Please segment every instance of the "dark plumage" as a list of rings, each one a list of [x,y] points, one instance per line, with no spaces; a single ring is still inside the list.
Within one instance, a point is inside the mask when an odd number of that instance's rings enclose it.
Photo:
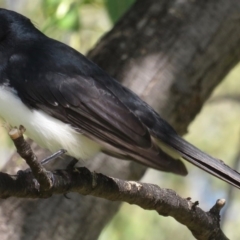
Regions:
[[[240,177],[239,173],[227,166],[221,161],[214,158],[199,150],[181,138],[168,123],[161,118],[155,111],[135,94],[112,78],[99,67],[69,46],[47,37],[42,33],[25,17],[12,11],[0,9],[0,95],[0,115],[11,124],[23,124],[27,129],[27,134],[42,145],[53,151],[59,147],[65,148],[72,157],[87,158],[93,148],[93,154],[101,151],[119,158],[135,160],[153,168],[186,176],[187,171],[180,158],[184,159],[217,177],[239,188],[240,184]],[[22,109],[18,114],[10,113],[5,109],[6,99]],[[69,135],[63,142],[59,133],[52,130],[56,127],[61,134],[61,127],[71,130]],[[52,127],[46,128],[46,123],[43,123],[35,116],[38,112]],[[70,142],[71,138],[75,139],[79,145],[85,144],[81,151]],[[21,117],[21,112],[29,117]],[[15,114],[15,118],[11,119],[11,114]]]

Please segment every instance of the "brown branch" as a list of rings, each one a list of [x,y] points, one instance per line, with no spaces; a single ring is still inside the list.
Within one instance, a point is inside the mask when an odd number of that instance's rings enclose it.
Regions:
[[[52,182],[50,174],[50,172],[47,172],[43,166],[39,163],[37,157],[33,152],[31,149],[30,145],[24,140],[23,135],[26,129],[22,126],[18,127],[20,128],[12,128],[9,134],[20,156],[24,159],[31,169],[32,172],[34,176],[37,180],[39,184],[39,187],[43,189],[43,190],[47,190],[51,188],[52,186]]]
[[[133,181],[127,181],[106,176],[100,173],[92,172],[85,168],[69,168],[62,170],[57,170],[43,176],[49,179],[45,182],[51,182],[51,187],[47,188],[40,187],[36,179],[42,180],[42,171],[36,172],[33,162],[37,159],[30,146],[24,139],[21,133],[18,138],[11,137],[19,153],[27,162],[32,170],[20,171],[16,176],[12,176],[5,173],[0,173],[0,198],[16,197],[23,198],[44,198],[52,196],[54,194],[65,194],[69,192],[75,192],[84,195],[91,195],[113,201],[123,201],[128,203],[137,205],[147,210],[154,210],[163,216],[171,216],[184,225],[188,227],[196,239],[215,239],[222,240],[227,238],[220,229],[220,211],[225,204],[225,200],[218,200],[209,212],[205,212],[197,206],[199,202],[191,202],[189,197],[186,199],[181,197],[173,190],[161,188],[153,184],[149,184]]]

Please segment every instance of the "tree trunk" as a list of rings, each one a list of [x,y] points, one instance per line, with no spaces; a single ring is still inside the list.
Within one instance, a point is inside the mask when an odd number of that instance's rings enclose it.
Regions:
[[[108,34],[102,38],[96,47],[89,54],[90,58],[117,79],[140,95],[166,119],[170,122],[180,134],[185,134],[188,125],[200,110],[204,102],[216,86],[239,60],[239,45],[240,41],[239,18],[240,2],[235,0],[205,0],[199,1],[181,0],[138,0]],[[9,239],[18,240],[62,239],[67,240],[73,239],[90,240],[97,239],[102,229],[118,210],[120,203],[115,203],[89,196],[81,196],[74,194],[69,194],[70,200],[62,196],[55,196],[46,200],[31,200],[11,199],[1,200],[0,213],[0,226],[1,240]],[[124,179],[140,179],[146,168],[135,163],[113,159],[100,154],[93,161],[89,161],[87,167],[98,172]]]

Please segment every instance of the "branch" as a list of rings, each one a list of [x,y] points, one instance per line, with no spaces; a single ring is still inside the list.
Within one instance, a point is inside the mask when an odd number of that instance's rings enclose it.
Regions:
[[[195,1],[163,0],[142,0],[136,2],[126,15],[119,21],[109,33],[104,36],[88,57],[111,75],[142,97],[156,110],[181,134],[186,133],[188,125],[200,110],[203,104],[214,88],[223,78],[233,66],[238,63],[240,55],[239,45],[240,41],[239,21],[240,1],[211,0]],[[86,240],[97,239],[102,229],[110,220],[119,208],[118,202],[106,202],[94,197],[87,197],[84,201],[81,195],[75,194],[73,201],[67,201],[63,198],[55,198],[50,201],[29,201],[17,199],[11,199],[2,203],[0,214],[2,224],[1,239],[18,239],[19,237],[38,240],[46,239],[59,240],[69,240],[77,238]],[[108,157],[97,156],[94,160],[87,163],[92,169],[101,169],[100,171],[119,178],[130,179],[139,179],[143,173],[143,168],[134,163],[112,159]],[[58,160],[56,164],[64,164],[67,162]],[[76,209],[81,209],[81,214],[75,214]],[[46,223],[44,227],[40,223]]]
[[[34,176],[38,182],[42,190],[46,190],[51,189],[52,185],[52,182],[48,173],[44,168],[38,161],[36,156],[33,152],[29,144],[24,140],[23,135],[26,129],[22,126],[20,126],[19,129],[15,127],[10,130],[9,135],[13,141],[14,144],[20,156],[24,159],[31,169],[32,172]]]
[[[10,134],[20,156],[24,158],[32,170],[19,171],[15,177],[5,173],[0,173],[0,198],[16,197],[25,198],[44,198],[52,196],[54,194],[66,194],[69,192],[75,192],[84,195],[90,195],[113,201],[123,201],[128,203],[137,205],[147,210],[154,210],[159,214],[163,216],[171,216],[184,225],[190,230],[196,239],[212,239],[225,240],[227,238],[220,228],[220,211],[225,204],[225,200],[218,200],[208,213],[198,207],[198,202],[191,202],[191,198],[186,199],[179,196],[175,191],[158,187],[158,185],[142,183],[134,181],[127,181],[106,176],[100,173],[92,172],[83,167],[79,168],[69,167],[65,169],[50,172],[46,171],[37,171],[34,169],[45,169],[41,166],[40,168],[35,162],[37,158],[32,151],[30,146],[25,140],[21,134],[14,138],[11,130]],[[40,179],[39,181],[50,183],[48,186],[43,188],[36,179]]]

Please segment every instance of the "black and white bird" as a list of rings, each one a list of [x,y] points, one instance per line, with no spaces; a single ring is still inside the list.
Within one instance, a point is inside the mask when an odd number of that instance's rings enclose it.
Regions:
[[[77,51],[62,43],[47,37],[34,26],[29,19],[15,12],[0,8],[0,116],[9,124],[13,126],[23,125],[27,130],[27,135],[40,145],[54,152],[60,149],[66,149],[68,154],[75,158],[84,160],[90,158],[100,151],[118,158],[134,160],[156,169],[186,176],[187,171],[182,161],[184,159],[211,174],[235,186],[240,188],[240,174],[226,165],[221,161],[212,157],[201,151],[180,137],[169,124],[165,121],[146,103],[130,90],[123,86],[100,68]]]

